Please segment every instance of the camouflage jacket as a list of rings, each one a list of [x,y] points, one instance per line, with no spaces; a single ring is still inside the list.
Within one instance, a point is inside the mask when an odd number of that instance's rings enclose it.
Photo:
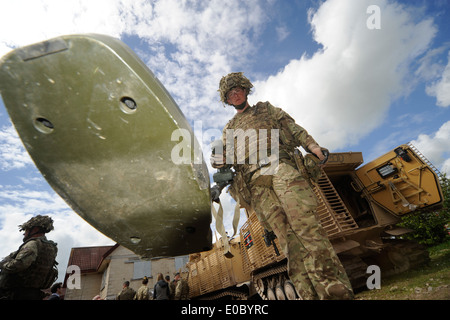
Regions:
[[[138,300],[150,300],[150,293],[148,288],[147,285],[142,285],[138,290],[135,296],[135,299]]]
[[[188,299],[189,293],[189,289],[187,281],[183,279],[179,279],[177,283],[175,288],[174,299],[177,300],[184,300]]]
[[[255,106],[249,107],[242,113],[236,113],[223,129],[222,140],[224,148],[224,153],[227,157],[226,162],[230,164],[230,157],[232,157],[233,166],[238,171],[245,173],[249,170],[249,164],[259,162],[261,153],[270,156],[273,143],[272,136],[275,129],[279,139],[277,141],[280,153],[284,151],[292,151],[297,147],[301,146],[308,152],[319,145],[308,133],[304,128],[295,123],[294,119],[281,109],[272,105],[268,102],[258,102]],[[233,137],[234,142],[226,141]],[[265,147],[268,150],[260,150]]]
[[[122,290],[122,291],[118,293],[117,298],[117,300],[133,300],[136,294],[136,292],[134,289],[127,287]]]

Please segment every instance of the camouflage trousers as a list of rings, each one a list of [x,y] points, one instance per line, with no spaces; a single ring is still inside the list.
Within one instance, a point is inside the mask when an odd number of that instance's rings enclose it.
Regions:
[[[274,232],[284,253],[288,260],[288,276],[293,283],[301,299],[353,299],[352,287],[345,271],[316,215],[317,199],[307,180],[302,176],[298,170],[285,163],[280,163],[277,173],[273,175],[270,183],[260,183],[261,179],[267,181],[267,176],[255,174],[250,182],[251,205],[263,226],[270,231]]]

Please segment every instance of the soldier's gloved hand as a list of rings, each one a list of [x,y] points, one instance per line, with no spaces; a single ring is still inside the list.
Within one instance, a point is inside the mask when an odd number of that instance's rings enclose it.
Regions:
[[[328,160],[329,154],[329,150],[325,148],[321,148],[322,154],[324,155],[324,159],[322,160],[320,160],[322,161],[318,164],[324,166]]]
[[[212,167],[218,169],[224,167],[225,163],[225,156],[224,158],[223,154],[212,154],[210,158],[210,162]]]
[[[325,163],[328,159],[329,152],[327,149],[318,147],[310,151],[315,154],[320,161],[321,161],[319,165],[324,165]]]

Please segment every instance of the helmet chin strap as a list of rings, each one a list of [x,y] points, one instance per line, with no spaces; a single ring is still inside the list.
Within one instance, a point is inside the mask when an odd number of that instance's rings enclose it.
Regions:
[[[31,229],[29,234],[28,235],[24,237],[23,241],[25,242],[27,240],[31,239],[34,235],[39,234],[43,233],[41,232],[43,231],[39,228],[38,228],[33,232],[32,233],[30,232],[34,229]]]
[[[241,110],[244,109],[247,103],[247,98],[242,104],[238,105],[233,105],[235,109]]]

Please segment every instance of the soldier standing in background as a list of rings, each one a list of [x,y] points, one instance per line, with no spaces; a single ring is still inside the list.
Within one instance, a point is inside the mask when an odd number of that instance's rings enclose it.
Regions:
[[[135,300],[150,300],[150,294],[147,284],[148,286],[148,278],[146,277],[145,276],[142,282],[142,285],[138,290],[135,296]]]
[[[174,283],[174,300],[187,300],[189,297],[189,287],[187,281],[181,277],[180,273],[176,273],[173,283]]]
[[[306,299],[353,299],[353,294],[350,282],[343,267],[316,216],[317,200],[310,184],[308,172],[317,172],[318,162],[326,160],[323,150],[314,139],[285,112],[281,109],[273,106],[268,102],[259,102],[254,106],[249,105],[247,97],[254,85],[240,72],[229,74],[221,79],[219,87],[221,101],[236,108],[236,114],[225,126],[222,137],[223,153],[215,151],[211,157],[211,163],[214,168],[220,168],[229,165],[233,166],[235,173],[234,180],[229,190],[234,199],[243,205],[253,209],[264,228],[274,232],[284,253],[288,259],[288,274],[301,298]],[[299,153],[294,150],[300,146],[315,157],[304,157],[314,164],[305,166],[302,156],[298,162]],[[269,163],[276,166],[267,172]],[[256,134],[256,140],[251,138],[251,133]]]
[[[32,218],[25,223],[19,226],[20,230],[25,232],[23,242],[17,251],[12,253],[0,262],[0,299],[11,300],[40,300],[46,295],[40,290],[49,288],[56,279],[58,274],[56,267],[57,246],[55,242],[46,239],[45,234],[54,229],[53,225],[53,221],[50,217],[38,215]]]
[[[136,291],[133,289],[129,287],[130,283],[129,281],[125,281],[123,284],[123,288],[121,292],[119,292],[116,298],[118,300],[133,300],[136,294]]]

